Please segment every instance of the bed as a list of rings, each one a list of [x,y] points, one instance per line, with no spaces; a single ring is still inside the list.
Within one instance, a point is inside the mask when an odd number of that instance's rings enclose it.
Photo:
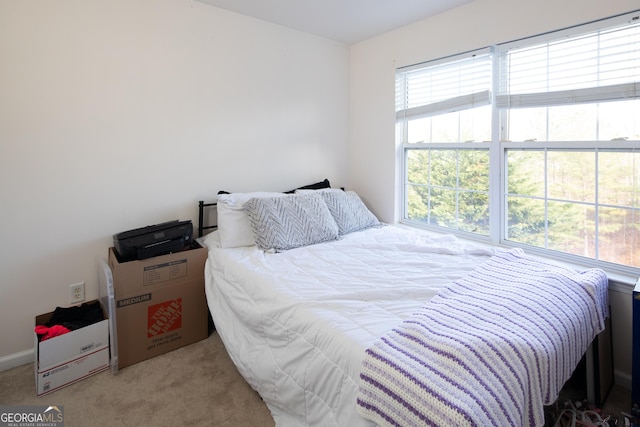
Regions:
[[[502,249],[464,242],[450,235],[439,235],[379,222],[354,192],[323,188],[292,193],[236,193],[217,196],[217,229],[200,239],[209,249],[205,270],[206,298],[217,332],[242,376],[262,397],[278,426],[470,425],[544,425],[543,406],[553,402],[596,335],[604,329],[608,306],[606,274],[596,269],[579,272],[531,256],[518,249]]]

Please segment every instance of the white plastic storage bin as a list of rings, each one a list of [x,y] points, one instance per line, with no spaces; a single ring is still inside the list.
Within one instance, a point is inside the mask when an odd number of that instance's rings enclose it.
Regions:
[[[117,328],[115,306],[115,297],[112,272],[106,261],[102,258],[98,258],[98,273],[99,295],[102,306],[108,310],[108,325],[110,336],[110,354],[111,352],[110,364],[111,370],[113,374],[117,374],[118,370],[118,351]]]

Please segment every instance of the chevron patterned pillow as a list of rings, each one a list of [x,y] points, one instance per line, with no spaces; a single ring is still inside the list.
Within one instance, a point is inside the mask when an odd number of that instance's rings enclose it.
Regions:
[[[322,197],[317,194],[294,194],[282,197],[264,198],[255,198],[248,201],[245,205],[246,211],[252,226],[256,245],[264,250],[274,250],[278,252],[298,247],[338,239],[338,227]]]
[[[357,194],[352,191],[345,191],[338,189],[325,189],[317,191],[324,199],[327,206],[339,228],[339,235],[342,235],[380,225],[382,225],[377,218],[367,207]]]

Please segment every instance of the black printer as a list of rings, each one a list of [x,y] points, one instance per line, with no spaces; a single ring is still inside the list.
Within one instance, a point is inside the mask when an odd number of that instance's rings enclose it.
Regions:
[[[192,245],[193,239],[193,227],[191,221],[184,221],[175,220],[148,226],[119,233],[113,236],[115,252],[120,262],[124,262],[134,260],[140,260],[156,256],[180,251]]]

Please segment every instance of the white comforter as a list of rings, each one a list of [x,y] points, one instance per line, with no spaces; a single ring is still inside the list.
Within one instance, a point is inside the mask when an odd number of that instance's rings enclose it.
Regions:
[[[206,292],[208,303],[217,331],[241,374],[262,397],[271,411],[278,426],[347,426],[372,425],[356,413],[356,402],[361,364],[365,352],[378,338],[412,314],[446,285],[466,275],[494,253],[491,249],[463,243],[451,236],[434,236],[394,226],[387,226],[350,234],[337,241],[304,247],[276,254],[266,253],[254,247],[227,249],[216,248],[216,235],[212,233],[205,243],[210,248],[206,271]]]

